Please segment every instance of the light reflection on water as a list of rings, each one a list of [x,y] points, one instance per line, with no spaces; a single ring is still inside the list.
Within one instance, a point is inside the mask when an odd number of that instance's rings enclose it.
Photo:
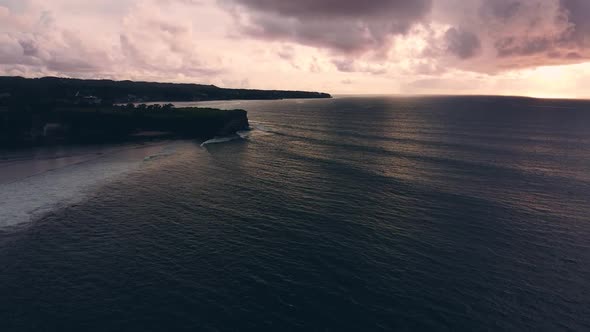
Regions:
[[[8,330],[52,329],[117,330],[396,330],[590,330],[590,223],[590,131],[590,114],[585,104],[525,99],[479,97],[393,98],[378,97],[299,101],[264,101],[199,103],[211,107],[246,108],[254,130],[242,139],[200,147],[196,141],[177,145],[174,154],[166,154],[88,194],[79,205],[53,211],[24,230],[0,232],[0,266],[6,267],[0,275],[0,312],[9,312]]]

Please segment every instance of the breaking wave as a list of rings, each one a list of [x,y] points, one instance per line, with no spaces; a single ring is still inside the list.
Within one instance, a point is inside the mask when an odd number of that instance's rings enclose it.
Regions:
[[[144,146],[136,146],[112,150],[106,153],[101,153],[100,157],[76,160],[76,162],[59,164],[51,167],[46,165],[54,165],[54,161],[37,158],[18,162],[18,172],[14,172],[14,179],[0,184],[0,227],[6,227],[28,222],[56,209],[83,201],[97,187],[104,184],[132,171],[139,169],[145,161],[149,161],[172,155],[176,149],[167,142],[166,145],[160,144]],[[84,151],[84,155],[93,155],[88,151]]]

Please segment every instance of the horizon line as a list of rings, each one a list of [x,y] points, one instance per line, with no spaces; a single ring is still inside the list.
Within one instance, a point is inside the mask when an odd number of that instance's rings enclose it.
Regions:
[[[400,97],[488,97],[524,98],[543,100],[563,100],[590,101],[590,96],[586,97],[566,97],[562,96],[552,97],[551,96],[545,97],[530,95],[493,94],[491,93],[460,93],[456,94],[450,93],[401,93],[397,92],[385,93],[347,93],[331,92],[308,90],[303,90],[284,88],[279,89],[275,88],[243,87],[228,87],[212,84],[184,81],[184,82],[160,80],[130,79],[117,79],[100,77],[92,78],[86,78],[67,76],[51,76],[53,75],[37,76],[7,75],[0,75],[0,77],[31,79],[38,79],[51,78],[62,79],[85,80],[103,81],[147,83],[170,84],[185,84],[192,85],[213,86],[224,89],[260,90],[267,91],[288,91],[311,92],[324,93],[329,94],[333,97],[359,97],[361,96]]]

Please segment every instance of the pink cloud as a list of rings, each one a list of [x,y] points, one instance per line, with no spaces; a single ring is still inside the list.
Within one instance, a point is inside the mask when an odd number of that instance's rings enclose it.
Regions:
[[[333,0],[90,0],[82,2],[75,0],[0,0],[0,73],[31,76],[54,75],[124,79],[201,82],[242,86],[246,79],[250,86],[264,88],[323,88],[333,82],[338,89],[345,80],[355,81],[354,88],[373,90],[382,85],[382,91],[392,91],[398,86],[419,90],[450,87],[462,91],[470,87],[451,80],[453,84],[444,85],[450,78],[484,74],[490,81],[540,67],[582,64],[590,60],[590,3],[586,0],[371,0],[365,1]],[[496,85],[484,85],[495,90]]]

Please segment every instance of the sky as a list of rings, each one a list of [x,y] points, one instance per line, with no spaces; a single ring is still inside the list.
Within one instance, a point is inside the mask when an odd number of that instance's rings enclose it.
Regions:
[[[491,94],[542,97],[590,98],[590,31],[590,0],[241,0],[0,0],[0,74],[30,77],[53,76],[201,83],[238,88],[315,90],[338,94]]]

